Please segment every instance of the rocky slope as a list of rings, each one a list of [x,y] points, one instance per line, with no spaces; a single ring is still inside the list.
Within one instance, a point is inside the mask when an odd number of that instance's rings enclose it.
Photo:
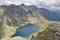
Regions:
[[[11,4],[12,5],[1,5],[0,8],[0,27],[1,29],[0,30],[3,30],[1,31],[0,32],[0,38],[2,38],[2,36],[5,37],[9,37],[14,33],[16,29],[24,24],[29,23],[29,22],[32,23],[37,24],[41,26],[42,26],[40,30],[39,31],[39,32],[45,30],[47,27],[49,23],[48,20],[51,21],[60,21],[60,15],[56,13],[50,11],[44,8],[39,8],[34,5],[28,6],[27,6],[23,4],[19,5],[15,5]],[[10,33],[10,34],[9,35],[9,33]],[[7,36],[7,34],[8,34],[8,35]]]
[[[28,22],[30,21],[27,19],[32,18],[34,18],[39,20],[43,18],[51,21],[60,21],[60,15],[56,13],[52,12],[47,9],[43,8],[39,8],[34,5],[30,6],[27,6],[23,4],[16,6],[18,5],[14,5],[13,4],[9,5],[4,5],[0,6],[0,13],[2,17],[6,19],[6,23],[7,25],[18,26],[21,24]]]
[[[54,24],[49,24],[49,27],[45,30],[44,31],[37,34],[36,37],[32,36],[31,40],[60,40],[60,24],[56,23],[52,23]]]

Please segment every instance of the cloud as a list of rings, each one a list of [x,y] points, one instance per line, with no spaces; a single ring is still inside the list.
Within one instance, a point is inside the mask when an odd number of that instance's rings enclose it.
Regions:
[[[60,0],[0,0],[0,5],[4,5],[3,4],[7,5],[12,4],[19,5],[23,3],[27,5],[35,5],[45,7],[60,7]]]
[[[60,0],[56,0],[55,4],[54,5],[54,6],[59,7],[60,7]]]

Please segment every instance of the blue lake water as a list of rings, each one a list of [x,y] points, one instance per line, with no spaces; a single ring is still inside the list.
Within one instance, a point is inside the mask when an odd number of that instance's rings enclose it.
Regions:
[[[17,29],[15,33],[12,37],[19,36],[25,37],[37,31],[38,31],[38,30],[40,27],[38,25],[29,23]]]

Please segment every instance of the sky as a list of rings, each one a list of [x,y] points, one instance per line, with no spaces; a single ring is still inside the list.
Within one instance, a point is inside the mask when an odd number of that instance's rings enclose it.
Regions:
[[[40,7],[47,7],[52,8],[50,7],[55,8],[60,7],[60,0],[0,0],[0,5],[7,5],[12,4],[19,5],[23,3],[27,5],[36,5]]]

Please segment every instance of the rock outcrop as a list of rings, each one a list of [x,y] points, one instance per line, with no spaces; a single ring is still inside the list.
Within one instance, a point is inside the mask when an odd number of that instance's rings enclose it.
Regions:
[[[50,26],[45,30],[42,32],[38,33],[38,35],[36,37],[32,36],[31,40],[60,40],[60,25],[55,23],[55,24],[48,25]]]

